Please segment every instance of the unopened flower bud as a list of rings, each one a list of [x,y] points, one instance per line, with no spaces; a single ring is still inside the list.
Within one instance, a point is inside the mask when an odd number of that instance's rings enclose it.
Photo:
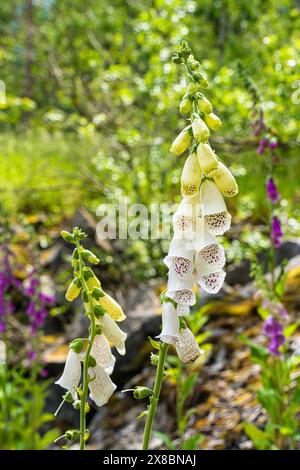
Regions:
[[[232,197],[238,194],[238,186],[234,177],[229,170],[223,163],[219,162],[219,164],[217,170],[213,173],[212,177],[213,177],[215,183],[224,196],[228,197]]]
[[[76,338],[70,343],[69,348],[73,350],[74,352],[79,353],[81,352],[84,346],[84,342],[85,340],[81,338]]]
[[[65,432],[65,436],[68,440],[73,441],[78,440],[80,436],[80,432],[78,430],[74,429],[70,430],[68,430]]]
[[[152,394],[152,390],[148,387],[138,386],[134,389],[133,395],[135,399],[142,399],[147,397],[151,395]]]
[[[75,241],[73,235],[66,231],[61,231],[61,235],[64,240],[70,243],[74,243]]]
[[[190,82],[188,85],[187,90],[189,94],[194,95],[200,90],[200,85],[198,83]]]
[[[222,127],[222,122],[220,118],[216,115],[214,113],[210,113],[205,115],[205,121],[209,128],[216,131]]]
[[[191,99],[187,96],[185,96],[182,100],[180,104],[179,110],[181,114],[185,115],[189,113],[191,111],[192,105]]]
[[[179,155],[183,153],[187,149],[190,144],[192,138],[188,128],[185,128],[175,139],[172,144],[170,150],[170,152],[176,155]]]
[[[77,298],[80,293],[81,289],[81,282],[78,278],[74,278],[69,287],[65,295],[66,300],[71,301],[72,301]]]
[[[83,275],[87,285],[90,290],[91,290],[95,287],[100,287],[101,284],[99,280],[94,273],[91,268],[87,267],[86,266],[83,270]]]
[[[198,142],[203,142],[207,141],[210,135],[210,131],[205,123],[200,117],[196,117],[192,123],[192,128],[194,136]]]
[[[84,250],[83,253],[82,252],[84,258],[90,263],[97,265],[100,261],[94,253],[93,253],[89,250]]]
[[[198,101],[198,106],[201,112],[205,114],[209,114],[212,113],[213,108],[211,103],[210,102],[206,97],[202,96]]]
[[[214,151],[213,151],[208,143],[199,143],[197,148],[197,152],[198,160],[200,166],[206,176],[210,176],[210,174],[214,172],[218,167],[219,163],[219,161]]]
[[[191,196],[197,193],[199,188],[202,176],[201,170],[196,153],[194,152],[187,157],[183,170],[181,180],[181,191],[183,196]]]

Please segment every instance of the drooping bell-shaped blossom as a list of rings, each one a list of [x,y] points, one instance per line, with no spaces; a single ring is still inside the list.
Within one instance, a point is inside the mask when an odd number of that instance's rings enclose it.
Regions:
[[[223,270],[219,270],[221,271],[218,271],[206,274],[202,274],[198,271],[196,278],[196,281],[202,289],[208,293],[213,294],[214,294],[218,293],[221,288],[222,288],[226,274]]]
[[[183,240],[173,238],[171,242],[168,254],[165,258],[164,262],[170,271],[174,272],[180,279],[185,279],[188,277],[190,277],[193,271],[193,262],[194,254],[192,250],[187,248],[187,243]]]
[[[121,307],[118,302],[105,292],[104,296],[100,297],[97,301],[96,304],[100,305],[107,313],[113,320],[118,322],[123,321],[126,317]]]
[[[199,214],[200,207],[199,200],[199,194],[190,197],[186,196],[183,198],[181,202],[173,216],[173,220],[174,238],[180,240],[193,241],[195,237],[195,226],[197,218]],[[190,249],[194,248],[191,244]]]
[[[274,204],[275,204],[279,201],[280,197],[280,194],[273,178],[269,178],[266,185],[267,193],[269,200]]]
[[[171,341],[179,337],[179,320],[177,312],[172,302],[164,302],[162,305],[162,330],[158,338],[163,342],[170,344]]]
[[[269,140],[266,138],[262,138],[259,143],[259,145],[257,149],[257,153],[260,155],[262,155],[267,147],[268,147],[269,143]]]
[[[238,186],[234,177],[228,168],[220,161],[218,167],[214,172],[212,176],[214,181],[218,188],[224,196],[228,197],[232,197],[238,194]]]
[[[226,261],[225,256],[224,248],[219,244],[217,240],[207,229],[203,219],[199,219],[197,241],[195,244],[196,251],[195,262],[196,269],[202,273],[202,274],[207,273],[218,271],[224,267]]]
[[[91,354],[96,361],[96,363],[100,365],[108,375],[111,375],[113,371],[116,359],[112,354],[109,343],[106,337],[102,334],[95,336],[93,344],[91,350]]]
[[[90,392],[90,399],[94,401],[97,406],[100,407],[107,403],[109,399],[113,393],[116,389],[116,385],[112,382],[109,376],[105,370],[98,364],[94,367],[89,367],[88,371],[90,378],[89,385],[88,385]]]
[[[171,343],[175,346],[177,354],[180,360],[184,363],[189,363],[193,362],[198,359],[203,352],[200,348],[193,334],[189,328],[185,327],[186,328],[181,328],[179,332],[179,336],[172,339]]]
[[[273,242],[275,247],[278,248],[281,244],[281,239],[283,236],[282,228],[281,227],[281,223],[278,217],[277,216],[273,216],[272,221],[272,227],[271,238]]]
[[[125,346],[125,341],[127,337],[127,334],[121,330],[115,321],[109,315],[105,313],[104,315],[97,320],[101,328],[102,332],[111,344],[113,346],[115,346],[118,351],[120,355],[125,355],[126,351]]]
[[[181,191],[183,196],[193,196],[198,192],[202,177],[202,172],[198,162],[197,154],[194,152],[188,156],[185,162],[182,173],[181,180]]]
[[[217,169],[219,164],[219,160],[217,156],[208,143],[199,143],[197,149],[197,155],[200,167],[206,176],[210,177]]]
[[[166,296],[170,298],[175,302],[181,305],[190,306],[196,304],[196,299],[195,295],[193,291],[193,277],[191,276],[185,280],[180,279],[172,273],[169,273],[168,285],[167,287]]]
[[[230,228],[231,222],[231,216],[228,212],[224,199],[220,191],[214,182],[206,180],[202,184],[200,194],[200,202],[203,213],[204,219],[208,229],[212,234],[217,236],[222,235]]]
[[[78,399],[77,398],[77,394],[76,390],[79,384],[81,375],[81,356],[77,353],[70,349],[68,353],[63,373],[59,380],[58,379],[55,383],[70,392],[74,400]]]

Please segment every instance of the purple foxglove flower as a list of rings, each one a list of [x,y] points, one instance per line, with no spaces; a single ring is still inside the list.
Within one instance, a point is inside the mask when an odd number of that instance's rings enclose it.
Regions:
[[[269,178],[266,185],[267,190],[267,194],[270,201],[274,204],[275,204],[279,201],[280,197],[280,193],[279,193],[276,185],[273,179],[274,178]]]
[[[5,333],[6,329],[6,323],[4,321],[0,321],[0,333]]]
[[[283,333],[282,327],[281,324],[277,321],[275,319],[271,314],[266,320],[263,325],[263,332],[267,337],[272,338]]]
[[[283,232],[282,232],[280,220],[279,221],[278,217],[274,216],[272,220],[272,229],[271,238],[273,242],[275,247],[277,248],[279,247],[281,243],[281,239],[283,236]]]
[[[277,148],[278,144],[277,140],[274,140],[274,139],[270,141],[269,146],[270,149],[273,150]]]

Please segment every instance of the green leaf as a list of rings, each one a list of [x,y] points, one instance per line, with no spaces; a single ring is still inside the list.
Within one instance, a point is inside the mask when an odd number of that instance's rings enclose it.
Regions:
[[[153,434],[154,435],[158,438],[162,440],[163,444],[166,446],[167,450],[175,450],[176,448],[172,442],[172,441],[169,436],[164,433],[158,431],[154,431]]]
[[[187,378],[184,382],[182,388],[182,395],[183,401],[187,401],[186,400],[190,394],[197,380],[198,375],[195,373],[187,377]]]
[[[244,430],[253,443],[255,447],[256,448],[260,450],[267,450],[270,448],[271,444],[268,434],[260,429],[252,423],[245,423],[244,426]]]
[[[152,347],[158,350],[160,350],[160,343],[154,340],[154,339],[149,336],[148,339]]]
[[[198,446],[203,439],[203,435],[199,434],[192,436],[183,442],[182,450],[194,450],[198,449]]]

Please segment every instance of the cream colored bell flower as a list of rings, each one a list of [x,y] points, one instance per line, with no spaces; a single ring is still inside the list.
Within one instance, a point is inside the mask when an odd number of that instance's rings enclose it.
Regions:
[[[157,338],[159,338],[162,342],[170,344],[170,342],[179,336],[179,320],[178,315],[174,306],[172,302],[164,302],[162,305],[162,330],[160,334]]]
[[[179,337],[177,337],[172,340],[172,344],[175,346],[177,354],[180,360],[184,363],[189,363],[193,362],[201,356],[205,352],[200,349],[198,344],[193,334],[187,326],[186,328],[181,328],[179,333]]]
[[[212,294],[216,294],[222,287],[226,274],[223,270],[218,271],[210,273],[201,274],[199,271],[196,277],[196,281],[205,292]]]
[[[106,293],[105,294],[104,296],[99,298],[95,303],[95,304],[99,305],[110,315],[112,319],[118,322],[123,321],[126,317],[121,307],[111,296]]]
[[[168,254],[165,258],[164,262],[169,269],[169,270],[174,272],[180,279],[184,279],[192,275],[193,269],[193,261],[194,255],[193,251],[187,248],[187,243],[183,240],[173,238],[171,242]]]
[[[192,138],[192,137],[189,130],[191,126],[188,126],[176,137],[171,146],[170,151],[172,153],[176,155],[180,155],[185,152],[185,151],[189,146],[191,142]]]
[[[65,365],[63,373],[59,380],[55,382],[58,385],[67,390],[71,393],[74,400],[78,399],[77,398],[77,394],[76,390],[79,384],[81,376],[81,355],[77,353],[70,349],[67,356]]]
[[[195,261],[196,269],[202,273],[208,273],[217,271],[221,270],[224,266],[226,261],[224,249],[221,244],[219,244],[217,240],[207,229],[203,219],[200,219],[199,226],[203,225],[202,226],[196,246],[197,254],[196,252]]]
[[[197,117],[193,120],[192,125],[193,135],[198,142],[204,142],[208,140],[210,135],[210,133],[209,129],[205,123],[200,117]]]
[[[199,212],[200,208],[199,204],[200,200],[199,198],[199,194],[190,197],[186,196],[183,198],[178,208],[173,216],[174,239],[181,239],[189,241],[193,240],[195,236],[195,226],[196,222]]]
[[[105,314],[97,320],[101,328],[102,332],[106,337],[112,346],[115,346],[118,351],[121,355],[124,355],[126,351],[125,346],[125,341],[127,337],[127,334],[121,330],[117,324],[108,314]]]
[[[100,407],[107,403],[109,399],[115,390],[116,386],[111,380],[109,376],[101,366],[98,364],[94,367],[90,367],[88,370],[90,378],[90,381],[88,386],[90,391],[90,399],[94,401],[97,406]]]
[[[217,170],[219,163],[218,157],[217,156],[208,143],[199,143],[197,149],[197,155],[199,164],[201,168],[206,176],[210,176],[210,175]]]
[[[224,196],[228,197],[232,197],[238,194],[238,186],[234,177],[227,167],[222,163],[220,161],[217,169],[213,174],[212,176],[215,183]]]
[[[185,162],[181,178],[181,191],[183,196],[192,196],[198,192],[202,177],[202,172],[198,161],[197,154],[194,152],[188,156]]]
[[[223,196],[214,182],[206,180],[201,184],[200,197],[200,202],[203,209],[203,213],[205,222],[208,229],[212,234],[217,236],[222,235],[230,228],[231,222],[231,216],[228,212]]]
[[[206,114],[204,119],[209,128],[215,131],[221,128],[222,126],[222,122],[220,118],[216,115],[213,113],[209,113],[211,114]]]
[[[96,361],[96,363],[102,367],[108,375],[111,375],[113,371],[116,359],[112,354],[109,343],[105,335],[101,334],[100,335],[96,335],[91,349],[91,354]]]

